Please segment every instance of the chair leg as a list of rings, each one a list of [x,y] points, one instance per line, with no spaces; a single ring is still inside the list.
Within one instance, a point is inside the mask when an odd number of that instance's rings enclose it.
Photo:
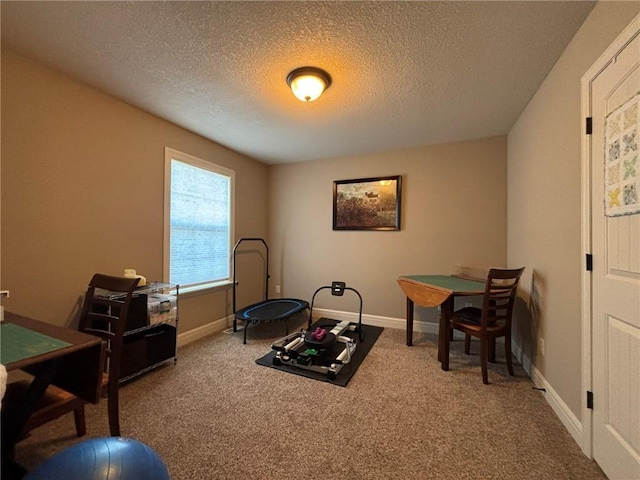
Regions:
[[[118,388],[116,385],[115,389],[109,388],[108,405],[108,415],[110,431],[110,436],[120,436],[119,413],[119,401]]]
[[[86,435],[86,431],[85,410],[84,405],[78,407],[73,411],[77,437],[81,437]]]
[[[492,363],[496,362],[495,352],[496,348],[496,338],[494,337],[489,337],[488,342],[489,342],[488,361]]]
[[[485,336],[480,338],[481,349],[480,358],[481,362],[482,376],[484,384],[489,384],[488,380],[487,361],[489,345],[489,340]]]
[[[505,338],[505,349],[506,361],[508,369],[508,372],[510,376],[514,376],[514,372],[512,362],[511,339],[511,337],[510,333],[507,333],[504,338]]]
[[[465,334],[465,338],[464,353],[468,355],[469,355],[470,351],[470,345],[471,337],[469,334]]]

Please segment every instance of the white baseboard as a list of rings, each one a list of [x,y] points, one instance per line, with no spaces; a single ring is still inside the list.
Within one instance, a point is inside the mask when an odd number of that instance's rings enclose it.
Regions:
[[[215,320],[207,324],[185,332],[178,335],[177,342],[178,348],[215,333],[223,331],[230,325],[233,320],[233,316],[228,316],[228,317]]]
[[[530,360],[515,343],[512,343],[512,351],[524,369],[532,379],[533,383],[539,388],[546,389],[542,393],[556,415],[578,444],[583,449],[584,441],[582,424],[547,381],[544,377],[535,367]],[[221,332],[228,328],[233,323],[233,314],[205,325],[178,335],[178,348],[194,341],[217,332]],[[406,319],[363,314],[362,319],[363,324],[388,328],[404,330],[406,326]],[[351,322],[358,322],[358,313],[315,308],[313,314],[314,320],[324,317],[342,321],[347,320]],[[438,324],[434,323],[415,321],[414,326],[414,332],[421,332],[433,334],[438,334]]]
[[[532,365],[532,372],[531,376],[532,380],[537,387],[545,389],[544,396],[556,415],[566,428],[583,451],[585,442],[582,424],[579,419],[575,416],[557,393],[550,385],[541,373]]]
[[[178,348],[211,334],[223,331],[232,325],[233,319],[233,315],[229,315],[228,317],[215,320],[210,323],[178,335]],[[362,317],[362,322],[367,325],[404,330],[406,329],[406,319],[363,314]],[[342,321],[347,320],[351,322],[358,322],[358,313],[325,309],[315,308],[313,314],[313,320],[323,317]],[[437,335],[439,327],[437,323],[415,321],[413,326],[414,332],[428,333]]]
[[[406,319],[363,314],[362,319],[363,324],[402,330],[406,330]],[[358,314],[353,312],[338,311],[326,309],[314,308],[313,319],[316,320],[321,317],[333,319],[342,321],[347,320],[356,323],[358,322]],[[439,324],[430,322],[414,321],[413,328],[414,332],[428,333],[438,335],[439,329]],[[463,334],[459,332],[454,332],[454,336],[459,339],[463,338]]]
[[[533,364],[528,356],[524,354],[518,345],[512,342],[512,350],[514,355],[519,361],[523,368],[528,374],[537,388],[542,388],[546,391],[541,392],[544,396],[547,402],[580,447],[586,455],[584,434],[582,423],[573,413],[537,368]]]
[[[233,321],[233,314],[227,317],[215,320],[210,323],[178,335],[178,347],[181,347],[206,336],[223,331],[231,326]],[[406,320],[404,319],[363,314],[362,321],[364,324],[404,330],[406,327]],[[339,320],[347,320],[353,322],[358,322],[358,313],[315,308],[313,314],[314,320],[323,317]],[[438,325],[433,323],[419,322],[414,322],[414,331],[438,334]]]
[[[405,329],[406,324],[406,320],[397,318],[379,316],[363,314],[362,317],[362,323],[364,324],[388,328]],[[314,308],[313,313],[313,319],[314,321],[322,317],[342,321],[346,320],[351,322],[358,323],[358,313],[332,310],[328,309]],[[415,329],[419,328],[414,326]]]

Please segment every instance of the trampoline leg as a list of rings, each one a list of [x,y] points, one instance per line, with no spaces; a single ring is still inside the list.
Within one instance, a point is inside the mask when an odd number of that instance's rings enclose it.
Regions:
[[[237,332],[237,320],[238,319],[234,318],[233,323],[233,332]]]
[[[245,322],[244,330],[243,334],[244,332],[243,344],[246,344],[247,331],[249,322]]]

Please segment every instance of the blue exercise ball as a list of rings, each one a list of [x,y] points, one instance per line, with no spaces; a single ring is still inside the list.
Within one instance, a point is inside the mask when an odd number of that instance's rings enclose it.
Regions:
[[[82,442],[68,448],[48,459],[24,477],[24,480],[69,480],[73,479],[82,480],[170,480],[169,472],[159,455],[147,445],[137,440],[119,437],[107,437],[88,440]]]

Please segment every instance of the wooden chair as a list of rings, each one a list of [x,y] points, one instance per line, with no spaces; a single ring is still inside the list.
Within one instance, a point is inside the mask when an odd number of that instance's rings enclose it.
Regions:
[[[511,345],[511,332],[512,316],[519,280],[525,268],[516,269],[490,269],[487,277],[482,308],[472,307],[466,307],[454,312],[449,320],[448,331],[459,330],[465,334],[465,353],[469,355],[471,335],[480,339],[480,355],[483,383],[488,385],[487,361],[495,362],[495,340],[499,337],[505,337],[505,349],[506,359],[509,375],[514,376],[513,371]]]
[[[120,363],[126,318],[132,293],[139,282],[138,278],[126,278],[95,274],[92,279],[86,292],[79,326],[80,330],[103,338],[106,342],[106,352],[105,371],[102,382],[102,396],[108,396],[108,409],[110,432],[112,436],[120,436],[118,404],[118,394]],[[42,397],[38,401],[25,424],[21,434],[23,438],[27,436],[28,432],[73,411],[77,437],[86,435],[85,402],[86,401],[54,385],[49,385]],[[21,380],[8,385],[4,401],[18,401],[26,397],[31,380]],[[96,289],[110,290],[110,297],[96,295]]]
[[[103,376],[103,397],[107,396],[109,425],[111,436],[120,436],[119,411],[119,387],[120,369],[123,347],[123,338],[132,294],[140,279],[108,276],[101,274],[95,274],[91,280],[85,295],[79,326],[80,331],[101,337],[107,342],[106,351],[105,372]]]

